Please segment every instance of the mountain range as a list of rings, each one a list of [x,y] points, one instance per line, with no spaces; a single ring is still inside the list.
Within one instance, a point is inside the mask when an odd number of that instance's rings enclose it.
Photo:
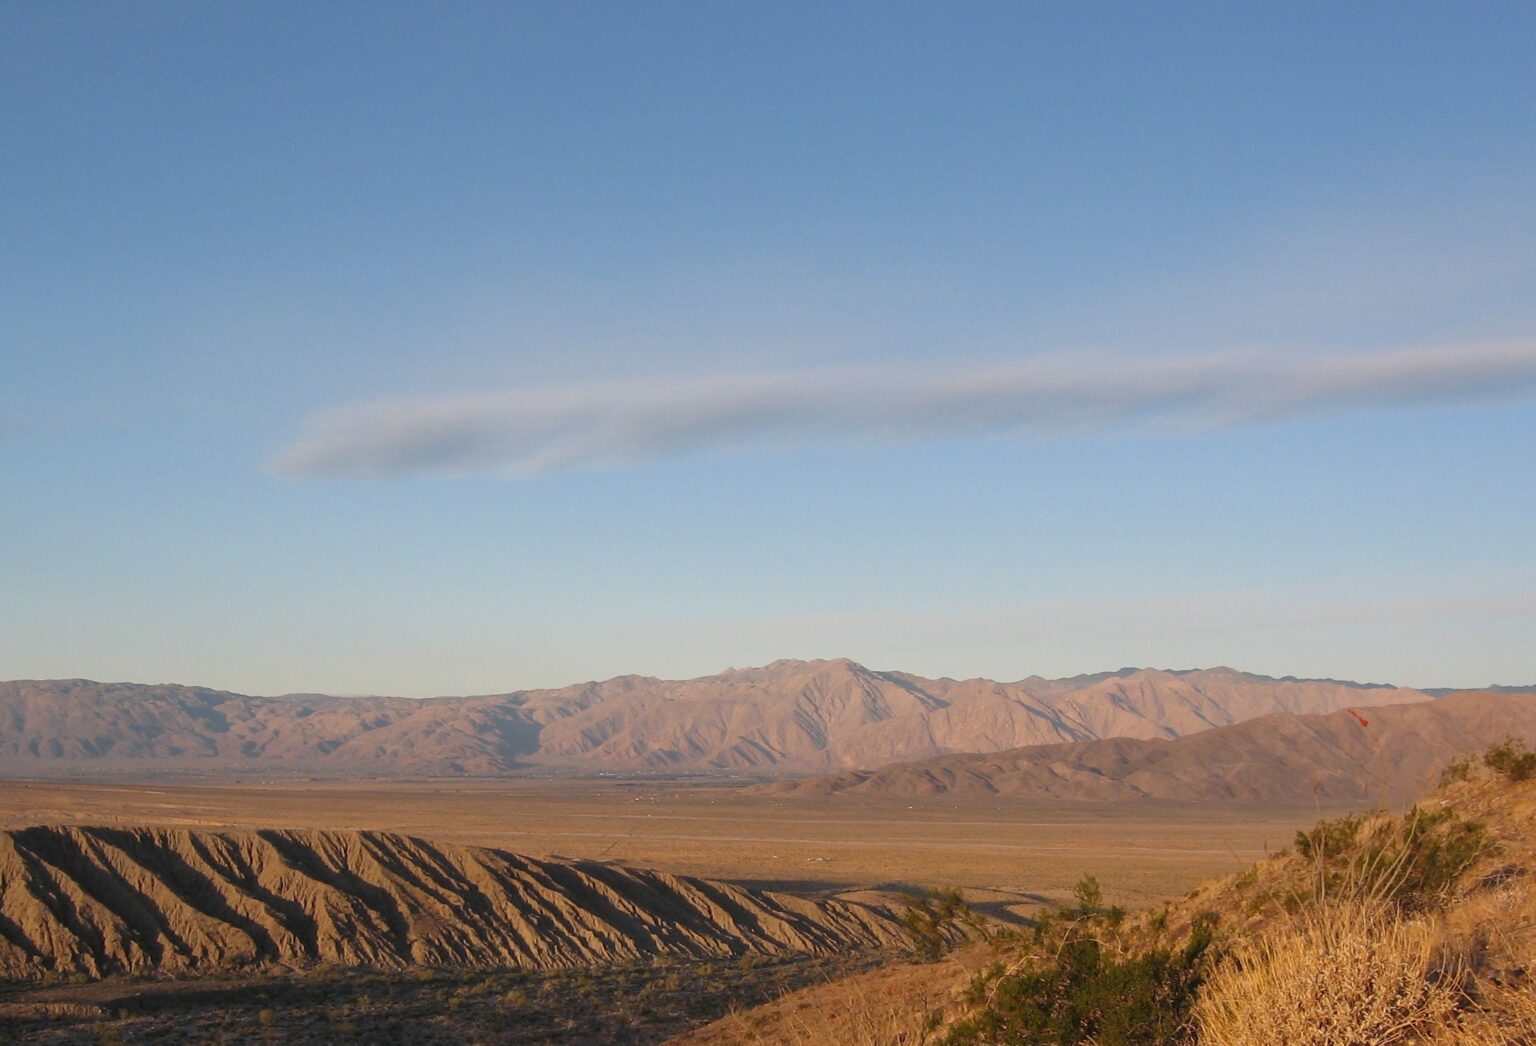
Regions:
[[[62,680],[0,682],[0,776],[38,776],[171,771],[389,776],[492,776],[534,767],[587,772],[677,771],[800,774],[869,768],[959,753],[988,753],[1036,745],[1112,738],[1173,739],[1275,713],[1302,715],[1430,700],[1428,692],[1393,686],[1248,674],[1228,668],[1180,671],[1134,669],[1061,679],[1033,676],[1017,681],[929,679],[897,671],[876,671],[841,660],[780,662],[681,682],[630,675],[562,688],[482,696],[421,699],[308,695],[256,697],[198,687]]]

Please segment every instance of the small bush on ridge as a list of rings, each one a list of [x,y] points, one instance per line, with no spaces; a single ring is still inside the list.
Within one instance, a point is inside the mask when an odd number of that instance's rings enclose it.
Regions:
[[[1513,781],[1525,781],[1536,775],[1536,752],[1530,751],[1525,742],[1510,737],[1490,747],[1485,754],[1484,761],[1485,765]]]
[[[984,929],[982,921],[966,904],[959,890],[952,888],[944,890],[937,890],[910,899],[902,916],[902,923],[918,959],[925,962],[936,962],[942,955],[951,935],[960,930],[979,933]]]
[[[1296,833],[1296,851],[1316,864],[1315,890],[1320,897],[1369,899],[1406,908],[1424,908],[1439,902],[1471,864],[1495,849],[1482,824],[1459,819],[1451,810],[1428,811],[1415,807],[1397,820],[1385,815],[1352,815],[1320,823],[1309,831]]]

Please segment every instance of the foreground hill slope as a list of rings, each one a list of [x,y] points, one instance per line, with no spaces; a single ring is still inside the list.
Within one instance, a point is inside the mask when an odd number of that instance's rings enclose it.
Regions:
[[[890,944],[901,938],[894,916],[880,907],[839,900],[817,901],[597,862],[537,860],[497,850],[436,845],[414,837],[375,832],[223,831],[37,827],[0,833],[0,977],[16,979],[58,973],[173,972],[265,965],[502,966],[543,969],[610,963],[656,956],[699,958],[744,955],[818,954]]]
[[[1517,741],[1449,765],[1436,790],[1398,815],[1380,811],[1331,819],[1297,835],[1295,845],[1148,911],[1132,914],[1106,906],[1096,879],[1081,880],[1072,904],[1042,917],[1032,933],[1001,932],[925,966],[899,963],[793,992],[670,1039],[666,1046],[789,1045],[836,1042],[843,1046],[974,1046],[981,1043],[1136,1043],[1151,1046],[1325,1046],[1398,1043],[1425,1046],[1527,1046],[1536,1041],[1536,759]]]
[[[757,791],[795,797],[821,797],[840,793],[913,797],[944,794],[1001,795],[1031,799],[1121,800],[1144,798],[1180,800],[1304,803],[1314,800],[1404,802],[1429,788],[1442,766],[1459,755],[1480,750],[1509,735],[1536,736],[1536,695],[1517,693],[1459,693],[1434,701],[1316,715],[1269,716],[1172,740],[1109,739],[1072,744],[1027,747],[988,755],[959,755],[842,774],[755,786]]]
[[[682,682],[630,676],[554,690],[427,700],[301,696],[266,698],[178,685],[103,684],[82,680],[0,682],[0,774],[12,776],[179,771],[403,776],[496,775],[531,766],[593,771],[677,770],[800,773],[866,767],[949,754],[1110,737],[1174,738],[1275,713],[1311,714],[1353,706],[1424,701],[1425,693],[1405,688],[1251,675],[1226,668],[1177,672],[1143,668],[1053,681],[1035,676],[1013,683],[925,678],[838,661],[787,661]]]

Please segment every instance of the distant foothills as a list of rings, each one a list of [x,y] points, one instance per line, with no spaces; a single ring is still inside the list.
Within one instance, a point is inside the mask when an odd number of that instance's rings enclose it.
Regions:
[[[1226,668],[1190,670],[1129,669],[1062,679],[1028,678],[1018,681],[930,679],[841,660],[786,661],[684,681],[628,676],[556,689],[429,699],[303,695],[256,697],[197,687],[65,680],[0,682],[0,775],[15,777],[175,774],[401,777],[497,776],[529,771],[588,773],[682,772],[787,777],[872,770],[893,764],[1070,744],[1071,766],[1048,754],[1019,757],[1034,769],[990,790],[1047,797],[1103,798],[1138,794],[1197,799],[1207,786],[1146,785],[1147,776],[1089,765],[1103,757],[1122,767],[1163,748],[1079,747],[1084,742],[1123,739],[1164,744],[1266,717],[1323,717],[1346,710],[1434,702],[1438,752],[1523,728],[1536,687],[1490,688],[1479,699],[1447,700],[1467,692],[1257,675]],[[882,786],[866,775],[801,786],[802,793],[870,792]],[[914,796],[957,786],[936,784],[947,770],[919,778],[898,775],[889,788]],[[1226,797],[1261,798],[1266,789],[1231,784]],[[1194,762],[1212,766],[1218,747],[1207,741]],[[972,773],[963,788],[987,790]]]

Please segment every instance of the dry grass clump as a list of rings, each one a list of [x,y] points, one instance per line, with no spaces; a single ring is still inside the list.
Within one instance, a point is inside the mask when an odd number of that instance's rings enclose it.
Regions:
[[[788,1046],[926,1046],[937,1041],[937,1032],[943,1019],[940,1011],[913,1010],[910,1006],[893,1005],[890,1001],[855,996],[846,1010],[837,1013],[811,1016],[793,1015],[780,1027],[777,1041]]]
[[[1407,919],[1391,908],[1363,903],[1348,903],[1314,910],[1293,925],[1237,944],[1229,959],[1212,972],[1194,1007],[1202,1046],[1258,1046],[1282,1041],[1290,1046],[1388,1046],[1433,1038],[1457,1026],[1457,1016],[1464,998],[1462,966],[1442,949],[1439,929],[1427,919]]]

